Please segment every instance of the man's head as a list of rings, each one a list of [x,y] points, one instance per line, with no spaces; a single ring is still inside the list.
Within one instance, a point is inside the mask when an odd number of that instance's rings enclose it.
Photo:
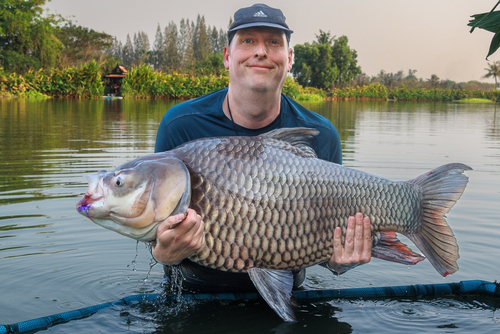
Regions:
[[[231,80],[230,86],[231,90],[241,93],[248,90],[272,93],[279,96],[287,74],[291,70],[293,52],[288,43],[291,31],[285,22],[285,18],[281,10],[272,8],[262,4],[256,4],[251,7],[238,10],[235,14],[235,20],[228,32],[229,45],[224,50],[224,64],[229,73]]]
[[[242,29],[256,27],[266,27],[281,29],[285,34],[288,45],[290,42],[290,37],[292,32],[286,23],[286,19],[281,10],[270,7],[264,4],[254,4],[253,6],[239,9],[234,15],[234,21],[228,31],[228,45],[230,45],[237,31]]]

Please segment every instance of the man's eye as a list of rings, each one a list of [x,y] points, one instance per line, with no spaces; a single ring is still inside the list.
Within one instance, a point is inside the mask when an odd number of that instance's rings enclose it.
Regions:
[[[245,39],[244,38],[243,43],[250,43],[253,41],[250,39]]]

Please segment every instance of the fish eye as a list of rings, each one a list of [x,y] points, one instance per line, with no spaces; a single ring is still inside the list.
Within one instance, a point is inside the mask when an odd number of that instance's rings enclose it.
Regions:
[[[117,178],[115,182],[115,184],[117,187],[121,187],[124,183],[122,179],[121,178]]]

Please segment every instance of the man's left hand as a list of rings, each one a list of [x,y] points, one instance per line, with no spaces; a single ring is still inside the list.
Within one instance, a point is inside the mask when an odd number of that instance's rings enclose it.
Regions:
[[[340,274],[361,264],[368,263],[371,259],[372,242],[371,235],[371,228],[370,219],[367,217],[363,217],[363,214],[357,213],[354,218],[353,216],[348,218],[347,230],[345,237],[344,245],[342,245],[342,229],[339,227],[335,228],[333,244],[334,252],[328,263],[328,267]]]

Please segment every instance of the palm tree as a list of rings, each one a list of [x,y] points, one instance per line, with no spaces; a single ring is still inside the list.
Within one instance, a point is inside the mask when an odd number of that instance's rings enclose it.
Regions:
[[[437,88],[439,84],[440,79],[439,78],[436,74],[432,74],[430,79],[427,79],[427,80],[430,84],[432,88]]]
[[[319,44],[328,44],[332,45],[333,41],[335,40],[335,36],[332,37],[330,31],[329,32],[325,32],[320,29],[320,34],[318,35],[316,35],[318,45]]]
[[[493,77],[495,81],[495,91],[497,88],[497,77],[499,77],[500,75],[500,61],[496,61],[492,63],[488,63],[488,68],[485,68],[486,72],[487,71],[489,72],[481,78],[489,78]]]

